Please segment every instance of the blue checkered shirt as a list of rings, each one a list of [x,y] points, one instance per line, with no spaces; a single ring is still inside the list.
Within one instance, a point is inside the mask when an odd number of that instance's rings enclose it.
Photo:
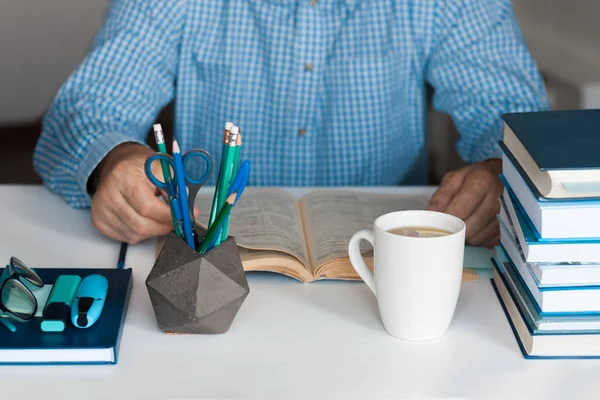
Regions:
[[[522,37],[509,0],[114,0],[88,55],[61,88],[45,115],[42,134],[34,154],[34,166],[48,187],[62,195],[72,207],[88,207],[91,199],[85,187],[90,174],[110,150],[122,142],[143,142],[160,110],[175,98],[175,134],[183,151],[196,147],[207,149],[219,165],[224,123],[231,120],[241,128],[244,140],[241,158],[252,160],[251,185],[292,186],[400,185],[425,149],[426,83],[434,89],[433,107],[452,116],[459,132],[458,153],[468,163],[498,156],[497,141],[502,135],[501,112],[547,109],[548,102],[543,83]]]

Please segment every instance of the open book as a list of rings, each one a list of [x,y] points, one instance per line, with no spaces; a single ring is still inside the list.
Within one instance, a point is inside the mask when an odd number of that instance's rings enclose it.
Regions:
[[[266,271],[284,274],[304,282],[309,282],[320,279],[337,279],[360,280],[349,261],[347,246],[352,235],[359,230],[372,227],[375,218],[392,211],[427,208],[429,197],[424,195],[396,195],[367,193],[358,191],[324,190],[313,191],[299,199],[285,189],[248,187],[232,210],[228,235],[234,236],[239,249],[245,271]],[[212,193],[207,192],[197,195],[196,205],[201,211],[198,223],[206,228],[213,198]],[[363,241],[363,253],[368,266],[373,267],[372,247]],[[473,271],[466,271],[466,275],[473,276]]]

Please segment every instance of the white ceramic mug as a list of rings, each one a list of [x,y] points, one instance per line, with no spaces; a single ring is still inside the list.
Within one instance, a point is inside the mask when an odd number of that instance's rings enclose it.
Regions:
[[[461,219],[444,213],[430,211],[416,210],[392,212],[379,217],[374,223],[373,229],[362,230],[354,234],[349,243],[349,258],[355,270],[376,296],[380,313],[384,327],[391,335],[401,339],[414,341],[431,340],[445,335],[453,317],[459,294],[462,279],[465,233],[465,224]],[[450,231],[449,235],[430,238],[402,236],[388,232],[389,230],[403,227],[428,227]],[[362,257],[359,244],[362,239],[369,241],[374,247],[374,274],[367,266]]]

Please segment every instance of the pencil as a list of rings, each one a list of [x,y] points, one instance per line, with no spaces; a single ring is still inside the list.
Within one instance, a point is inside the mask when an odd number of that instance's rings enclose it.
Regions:
[[[230,132],[233,127],[233,123],[228,121],[225,125],[223,143],[221,157],[221,161],[218,173],[212,205],[208,226],[210,228],[214,221],[219,211],[218,206],[219,202],[218,197],[220,182],[220,178],[223,174],[224,168],[225,155],[226,155]]]
[[[227,184],[228,189],[234,180],[238,170],[239,166],[239,162],[242,142],[242,136],[240,130],[236,141],[236,145],[233,149],[234,154],[233,157],[233,163],[232,172],[228,183]],[[218,242],[221,243],[225,241],[227,237],[230,217],[227,216],[222,229]]]
[[[153,127],[155,138],[159,152],[167,155],[167,149],[164,141],[164,137],[161,124],[154,124]],[[179,237],[182,238],[181,226],[179,221],[176,217],[174,207],[177,207],[177,204],[173,204],[174,200],[172,193],[168,193],[168,201],[170,208],[175,234]],[[168,184],[172,181],[169,164],[165,161],[161,161],[161,167],[162,169],[164,182]]]
[[[234,148],[237,143],[237,139],[239,132],[239,128],[234,125],[230,131],[228,143],[227,143],[225,156],[223,162],[223,166],[222,173],[219,177],[219,186],[217,192],[217,210],[220,210],[224,204],[229,190],[229,182],[230,184],[233,169],[234,153]],[[217,240],[216,244],[220,244],[220,240]]]
[[[232,207],[234,203],[237,196],[237,191],[228,197],[225,201],[224,204],[214,222],[207,232],[206,235],[200,245],[198,251],[201,254],[205,253],[209,248],[210,245],[218,234],[219,234],[221,226],[229,215]]]
[[[128,243],[122,241],[117,266],[119,269],[123,269],[125,264],[126,255],[128,247]]]

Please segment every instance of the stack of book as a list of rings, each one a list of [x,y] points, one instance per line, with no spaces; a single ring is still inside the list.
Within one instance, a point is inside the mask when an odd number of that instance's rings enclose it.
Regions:
[[[501,208],[498,218],[500,223],[500,244],[496,250],[493,284],[524,356],[528,358],[581,358],[600,357],[600,110],[574,110],[507,114],[503,116],[505,129],[500,145],[502,152],[502,176],[505,188],[500,200]]]

